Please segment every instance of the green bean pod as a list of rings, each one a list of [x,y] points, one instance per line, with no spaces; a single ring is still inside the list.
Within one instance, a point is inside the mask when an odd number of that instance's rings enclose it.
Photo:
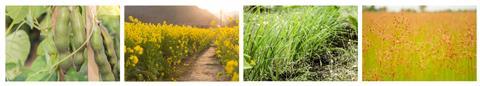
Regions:
[[[83,52],[79,52],[75,53],[75,55],[73,57],[73,63],[77,71],[78,70],[79,70],[83,63],[84,63],[84,59],[85,59],[83,55]]]
[[[72,31],[71,29],[72,36],[71,45],[73,48],[73,50],[79,49],[79,52],[76,53],[74,57],[74,64],[78,67],[80,67],[84,60],[83,52],[84,48],[85,47],[79,47],[82,45],[86,38],[85,35],[85,25],[84,27],[85,20],[83,16],[81,15],[80,11],[80,7],[72,7],[70,21],[71,21]]]
[[[90,40],[93,49],[94,49],[95,52],[99,52],[101,50],[105,50],[102,48],[104,48],[103,44],[103,40],[101,36],[100,30],[97,24],[94,24],[92,29],[93,33],[91,38],[91,42]]]
[[[116,76],[115,75],[116,80],[119,80],[120,78],[119,74],[120,76],[120,66],[121,65],[117,64],[113,66],[113,72]]]
[[[56,10],[56,15],[55,20],[56,18],[54,32],[54,37],[55,47],[57,48],[59,56],[58,59],[60,60],[64,58],[70,54],[70,50],[69,45],[70,43],[69,38],[70,30],[69,19],[69,13],[70,13],[67,7],[62,7],[64,6],[55,8]],[[60,66],[62,70],[66,70],[71,67],[72,67],[73,59],[69,58],[67,60],[60,63]]]
[[[101,75],[101,79],[105,81],[111,81],[115,80],[115,76],[114,76],[110,65],[108,61],[107,54],[106,56],[105,51],[103,43],[103,39],[100,32],[100,29],[97,24],[95,24],[93,30],[92,28],[93,32],[91,43],[93,48],[95,52],[95,60],[98,66],[100,75]]]
[[[110,65],[107,60],[107,56],[106,56],[105,52],[96,52],[96,55],[95,60],[100,70],[99,69],[100,76],[101,74],[101,79],[105,81],[114,81],[115,79],[115,77],[113,73]]]
[[[88,65],[88,60],[86,59],[82,59],[84,60],[81,67],[80,66],[80,70],[78,72],[81,74],[87,75],[88,69],[87,71],[88,67],[87,69]],[[87,58],[87,54],[89,53],[85,52],[88,50],[86,49],[84,49],[84,52],[82,54],[83,57],[81,58]]]
[[[84,17],[81,15],[80,11],[80,7],[74,7],[72,10],[71,17],[70,17],[72,28],[73,37],[71,38],[73,38],[72,43],[72,47],[77,48],[81,46],[82,45],[86,38],[85,33],[85,29],[84,25],[85,21]],[[79,48],[82,50],[83,50],[83,48]]]
[[[114,45],[112,37],[111,37],[107,31],[107,29],[106,28],[101,26],[103,28],[99,28],[101,29],[101,33],[103,38],[103,42],[107,50],[107,54],[109,57],[109,61],[111,65],[117,65],[117,56],[116,54]]]
[[[69,43],[70,45],[69,36],[71,28],[70,30],[69,27],[69,12],[67,7],[57,7],[56,14],[57,12],[54,31],[54,39],[55,45],[57,49],[60,53],[64,52],[69,51]]]
[[[60,63],[60,68],[63,70],[68,70],[68,68],[70,68],[75,65],[72,63],[74,63],[74,59],[70,58],[68,58],[68,59]],[[66,57],[71,53],[69,52],[65,52],[67,53],[59,53],[59,55],[58,55],[60,59],[62,59]]]

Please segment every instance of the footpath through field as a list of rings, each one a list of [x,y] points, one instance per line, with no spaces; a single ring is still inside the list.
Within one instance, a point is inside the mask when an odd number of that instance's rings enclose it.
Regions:
[[[216,48],[214,47],[209,47],[206,51],[201,54],[197,58],[193,63],[190,68],[190,70],[185,70],[189,72],[187,72],[179,78],[179,81],[214,81],[223,80],[217,78],[217,73],[219,73],[224,70],[223,69],[222,65],[220,64],[218,59],[215,56],[215,52]]]

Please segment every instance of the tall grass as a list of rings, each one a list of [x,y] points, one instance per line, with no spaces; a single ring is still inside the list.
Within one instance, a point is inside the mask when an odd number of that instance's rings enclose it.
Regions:
[[[382,11],[376,12],[364,11],[363,15],[362,56],[363,80],[368,81],[476,81],[477,72],[476,47],[476,32],[477,22],[476,11],[448,12],[386,12]]]
[[[356,80],[357,74],[357,42],[356,7],[324,6],[325,7],[311,6],[274,6],[270,7],[266,6],[246,6],[244,9],[244,22],[245,28],[244,39],[245,43],[244,50],[244,74],[245,80],[251,80],[255,81],[262,80],[272,81],[283,80]]]

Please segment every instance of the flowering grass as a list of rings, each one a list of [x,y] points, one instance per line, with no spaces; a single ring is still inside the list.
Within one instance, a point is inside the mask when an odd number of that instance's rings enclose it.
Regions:
[[[418,80],[425,81],[442,81],[446,80],[475,81],[476,73],[476,11],[467,11],[465,12],[401,12],[397,13],[381,12],[364,12],[363,17],[363,70],[363,80],[372,81],[414,81]]]

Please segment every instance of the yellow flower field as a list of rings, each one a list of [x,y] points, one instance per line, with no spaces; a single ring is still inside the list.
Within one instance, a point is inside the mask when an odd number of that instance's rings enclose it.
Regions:
[[[125,60],[126,73],[125,74],[126,80],[145,81],[143,80],[152,81],[160,80],[165,81],[176,81],[184,71],[188,71],[184,67],[189,65],[186,61],[190,58],[201,52],[211,46],[212,44],[218,48],[215,55],[220,60],[220,64],[224,65],[225,73],[219,75],[227,76],[231,80],[237,81],[238,79],[238,26],[229,27],[207,28],[200,28],[191,26],[168,24],[166,21],[161,24],[144,23],[130,16],[129,19],[133,22],[125,22],[125,46],[126,48],[125,57],[131,57]]]

